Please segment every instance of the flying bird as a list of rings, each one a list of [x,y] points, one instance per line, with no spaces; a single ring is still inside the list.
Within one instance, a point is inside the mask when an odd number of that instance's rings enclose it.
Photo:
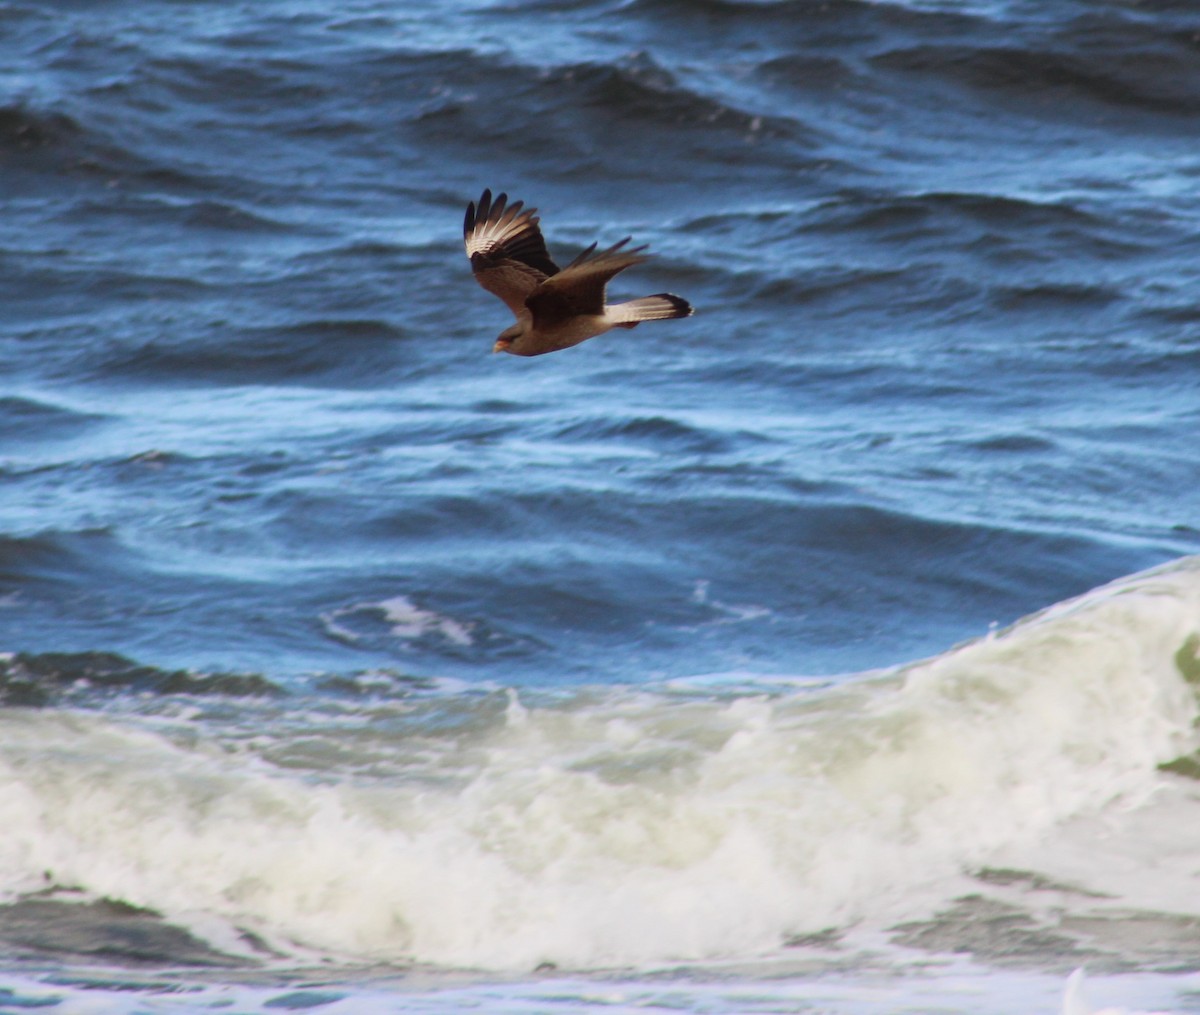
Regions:
[[[477,202],[468,203],[464,224],[464,241],[474,276],[481,286],[501,299],[515,315],[517,321],[498,336],[492,351],[524,356],[535,356],[568,348],[617,327],[632,328],[644,321],[686,317],[694,313],[690,304],[678,296],[664,292],[616,304],[605,304],[606,285],[619,271],[646,260],[645,246],[626,249],[630,236],[599,252],[594,242],[560,271],[548,254],[535,208],[523,209],[523,202],[508,204],[505,192],[494,198],[486,188]]]

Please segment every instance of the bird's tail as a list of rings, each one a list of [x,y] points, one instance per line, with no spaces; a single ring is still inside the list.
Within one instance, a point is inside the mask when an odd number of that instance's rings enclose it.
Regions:
[[[608,306],[604,315],[613,325],[630,328],[643,321],[681,318],[693,315],[693,309],[687,301],[680,297],[667,293],[660,293]]]

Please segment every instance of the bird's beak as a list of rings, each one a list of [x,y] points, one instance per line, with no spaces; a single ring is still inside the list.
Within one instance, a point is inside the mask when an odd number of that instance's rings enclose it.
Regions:
[[[506,340],[502,339],[495,342],[492,351],[493,353],[506,352],[511,344],[511,340]]]

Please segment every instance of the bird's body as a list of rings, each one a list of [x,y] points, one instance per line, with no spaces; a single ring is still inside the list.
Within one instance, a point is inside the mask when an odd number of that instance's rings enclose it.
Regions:
[[[533,208],[522,211],[522,201],[507,205],[507,196],[502,193],[493,202],[490,190],[483,191],[478,204],[469,203],[464,223],[464,244],[477,282],[505,302],[517,320],[499,336],[492,350],[530,357],[568,348],[617,327],[632,328],[642,321],[686,317],[693,312],[687,301],[665,292],[609,306],[604,300],[607,282],[623,269],[646,260],[642,247],[625,250],[629,237],[598,253],[594,243],[561,270],[550,258]]]

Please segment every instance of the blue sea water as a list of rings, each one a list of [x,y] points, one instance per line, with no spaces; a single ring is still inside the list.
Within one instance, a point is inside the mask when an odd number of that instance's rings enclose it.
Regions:
[[[61,2],[0,5],[0,895],[0,1005],[111,1003],[119,1011],[294,1007],[352,1010],[1022,1011],[1057,1009],[1068,972],[1086,964],[1123,1005],[1196,1010],[1200,984],[1197,749],[1200,555],[1200,10],[1183,2],[981,0],[540,0],[536,2]],[[460,237],[463,208],[486,187],[537,206],[555,259],[631,235],[656,255],[613,281],[614,297],[675,291],[697,307],[692,319],[641,325],[532,361],[490,353],[509,311],[473,282]]]

